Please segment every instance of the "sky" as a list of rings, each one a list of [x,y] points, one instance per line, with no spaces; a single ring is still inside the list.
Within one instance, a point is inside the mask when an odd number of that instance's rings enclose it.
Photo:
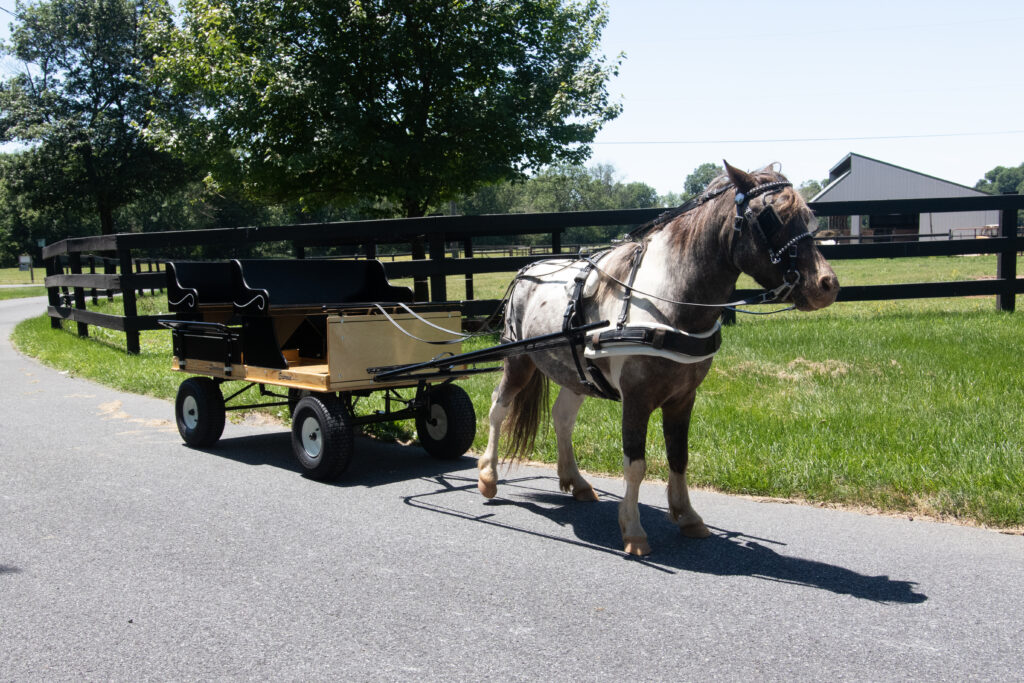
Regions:
[[[850,151],[971,187],[995,166],[1017,166],[1024,162],[1024,63],[1018,42],[1024,34],[1024,2],[1006,0],[966,2],[904,0],[841,2],[748,2],[744,0],[608,0],[609,22],[603,34],[604,53],[610,57],[624,51],[626,57],[609,90],[624,105],[623,113],[598,133],[591,162],[612,164],[623,181],[643,181],[663,193],[681,191],[686,176],[701,163],[726,161],[749,171],[779,161],[783,173],[795,183],[828,178],[829,170]]]
[[[1016,43],[1024,33],[1024,2],[1007,0],[946,1],[892,0],[749,2],[745,0],[608,0],[609,21],[602,36],[603,52],[610,58],[625,52],[619,75],[608,84],[613,100],[623,103],[623,113],[598,133],[590,163],[612,164],[621,180],[645,182],[663,194],[682,191],[685,177],[702,163],[727,161],[749,171],[776,161],[794,183],[827,178],[830,169],[850,151],[972,187],[990,168],[1024,164],[1024,63]],[[10,15],[0,11],[0,39],[7,37]],[[14,0],[0,0],[0,10],[14,10]],[[17,65],[0,63],[0,77]]]

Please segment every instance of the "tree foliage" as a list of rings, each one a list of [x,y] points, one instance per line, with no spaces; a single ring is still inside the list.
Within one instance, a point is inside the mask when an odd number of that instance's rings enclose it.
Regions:
[[[994,194],[1015,193],[1024,193],[1024,162],[1020,166],[1014,167],[998,166],[987,172],[984,177],[976,183],[975,189]]]
[[[589,144],[601,126],[618,114],[620,106],[610,103],[606,85],[619,64],[595,55],[607,15],[598,1],[518,0],[411,2],[400,0],[250,0],[183,0],[182,30],[165,27],[152,35],[168,52],[157,62],[156,77],[177,91],[192,96],[205,115],[186,119],[164,119],[162,143],[168,148],[197,153],[212,165],[213,176],[223,184],[244,188],[250,195],[276,200],[301,200],[312,205],[331,200],[375,199],[393,202],[407,216],[422,215],[429,207],[492,183],[515,178],[552,162],[578,163],[589,156]]]
[[[175,108],[164,91],[148,83],[143,74],[155,56],[143,39],[144,16],[151,22],[171,25],[171,14],[165,0],[46,0],[18,6],[10,43],[2,49],[25,64],[23,71],[0,85],[0,142],[16,142],[25,146],[16,162],[3,165],[8,189],[36,209],[88,205],[95,212],[103,233],[113,232],[115,210],[141,196],[174,188],[188,178],[184,164],[169,153],[156,149],[139,131],[151,112]]]
[[[663,204],[654,188],[640,182],[624,183],[619,180],[612,165],[599,165],[588,168],[578,165],[558,165],[547,168],[526,181],[507,182],[485,187],[459,202],[460,212],[469,215],[501,213],[529,213],[654,207]],[[621,234],[625,226],[570,227],[565,236],[566,243],[600,244],[605,243]],[[528,242],[542,239],[535,236],[524,236],[522,240]],[[504,236],[498,241],[508,241]]]
[[[702,164],[687,176],[684,182],[684,191],[681,199],[685,201],[701,195],[713,179],[725,172],[723,167],[710,162]]]
[[[1013,193],[1024,194],[1024,163],[1016,167],[1008,167],[998,166],[987,172],[984,177],[976,183],[975,188],[988,193],[995,194]],[[1017,226],[1024,226],[1024,211],[1018,211]]]

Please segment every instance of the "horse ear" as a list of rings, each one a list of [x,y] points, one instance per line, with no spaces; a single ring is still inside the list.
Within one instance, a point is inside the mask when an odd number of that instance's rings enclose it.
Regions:
[[[745,193],[756,186],[756,181],[751,175],[741,170],[731,166],[728,162],[723,159],[724,166],[727,174],[732,182],[738,190]]]

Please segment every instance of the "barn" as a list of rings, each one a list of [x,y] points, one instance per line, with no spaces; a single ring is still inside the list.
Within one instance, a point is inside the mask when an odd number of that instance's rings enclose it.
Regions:
[[[828,185],[810,201],[817,203],[847,201],[987,196],[981,191],[851,152],[830,170]],[[894,241],[972,238],[995,234],[999,220],[999,211],[976,211],[951,213],[891,214],[865,216],[831,217],[828,226],[836,235],[849,235],[851,241]]]

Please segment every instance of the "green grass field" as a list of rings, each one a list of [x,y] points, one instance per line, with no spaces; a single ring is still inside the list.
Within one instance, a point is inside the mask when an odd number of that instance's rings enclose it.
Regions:
[[[22,271],[15,267],[12,268],[0,268],[0,285],[21,284],[34,284],[42,286],[45,278],[45,268],[35,268],[31,271]]]
[[[33,287],[0,288],[0,300],[23,298],[39,296],[46,296],[46,289],[43,287]]]
[[[711,372],[699,391],[691,433],[690,483],[723,491],[901,512],[1006,528],[1024,528],[1024,423],[1020,419],[1024,382],[1020,355],[1024,330],[1024,297],[1017,297],[1018,314],[997,313],[992,296],[975,298],[837,304],[823,311],[753,318],[741,316],[738,324],[725,328],[723,344]],[[170,335],[166,331],[144,333],[139,356],[125,354],[123,334],[91,327],[92,340],[79,339],[72,330],[53,334],[45,317],[20,324],[13,337],[21,350],[57,367],[127,390],[172,398],[183,375],[170,371]],[[835,262],[834,267],[845,285],[988,278],[996,271],[993,256]],[[575,441],[580,466],[587,471],[621,473],[620,405],[587,400],[578,419]],[[475,449],[482,449],[486,438],[485,419],[497,374],[470,378],[460,383],[472,396],[479,417]],[[659,414],[651,422],[648,440],[649,477],[666,476]],[[500,298],[511,275],[477,275],[474,286],[478,298]],[[534,458],[548,462],[555,461],[554,432],[543,427]],[[140,312],[153,313],[167,303],[159,296],[143,298]],[[449,278],[449,297],[458,299],[462,278]],[[411,426],[403,423],[383,435],[411,435]],[[472,345],[484,347],[494,340],[480,339]]]

